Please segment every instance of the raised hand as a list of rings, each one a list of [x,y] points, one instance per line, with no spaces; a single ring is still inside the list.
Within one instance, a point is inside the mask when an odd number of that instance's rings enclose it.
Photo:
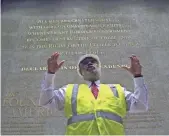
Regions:
[[[59,62],[58,63],[59,53],[56,52],[54,53],[53,54],[50,58],[49,57],[47,61],[48,69],[48,73],[52,73],[53,74],[62,66],[65,61],[64,60]]]
[[[133,76],[142,75],[142,66],[141,66],[138,58],[134,55],[133,55],[130,57],[131,61],[131,65],[132,66],[128,67],[125,66],[121,68],[123,68],[130,72]]]

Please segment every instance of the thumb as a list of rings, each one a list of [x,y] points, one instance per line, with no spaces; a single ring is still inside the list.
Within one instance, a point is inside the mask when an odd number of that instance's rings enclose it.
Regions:
[[[65,61],[66,60],[64,60],[60,62],[58,66],[60,68],[62,66]]]
[[[126,69],[124,70],[130,71],[130,68],[126,66],[122,66],[121,68]]]

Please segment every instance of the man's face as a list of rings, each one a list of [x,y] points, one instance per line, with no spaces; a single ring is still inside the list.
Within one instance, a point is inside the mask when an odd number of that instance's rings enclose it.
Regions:
[[[101,72],[101,68],[99,66],[99,62],[95,59],[91,57],[89,57],[85,58],[82,62],[81,60],[80,66],[80,70],[84,79],[90,81],[95,81],[100,79]]]

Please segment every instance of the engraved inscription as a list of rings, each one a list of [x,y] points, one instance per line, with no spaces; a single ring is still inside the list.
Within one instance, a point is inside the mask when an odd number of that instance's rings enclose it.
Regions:
[[[47,67],[46,66],[42,66],[40,67],[21,67],[21,71],[24,72],[39,71],[46,71],[47,69]],[[125,64],[119,64],[115,65],[114,63],[114,65],[110,64],[103,64],[102,67],[103,69],[107,69],[120,68],[125,66],[129,67],[129,65]],[[65,65],[60,68],[62,70],[76,70],[77,68],[77,66],[73,65]]]
[[[69,48],[73,46],[74,48],[78,47],[78,45],[74,46],[78,41],[90,42],[84,46],[92,48],[99,47],[103,47],[107,48],[123,46],[125,47],[130,46],[136,47],[136,46],[140,45],[139,41],[135,40],[132,40],[131,34],[133,31],[133,27],[130,22],[134,20],[132,17],[130,21],[125,21],[125,23],[121,23],[121,19],[123,19],[123,17],[119,18],[114,18],[114,16],[111,16],[103,15],[101,16],[94,16],[87,18],[62,19],[52,19],[54,20],[46,19],[42,19],[34,20],[32,25],[28,26],[28,31],[24,33],[26,36],[25,41],[23,45],[19,45],[24,49],[37,49],[58,48],[63,50],[67,48]],[[53,44],[53,42],[57,42],[57,45]],[[67,43],[67,42],[72,42],[68,44]],[[123,43],[122,44],[123,41],[127,41]]]

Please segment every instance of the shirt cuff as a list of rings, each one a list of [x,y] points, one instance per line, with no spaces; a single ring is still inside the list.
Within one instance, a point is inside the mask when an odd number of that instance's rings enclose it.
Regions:
[[[51,85],[55,84],[54,83],[55,74],[51,74],[47,72],[46,71],[44,79],[49,87],[50,84]]]
[[[134,82],[135,86],[142,86],[146,83],[144,83],[144,78],[142,77],[136,77],[138,78],[134,78]]]

